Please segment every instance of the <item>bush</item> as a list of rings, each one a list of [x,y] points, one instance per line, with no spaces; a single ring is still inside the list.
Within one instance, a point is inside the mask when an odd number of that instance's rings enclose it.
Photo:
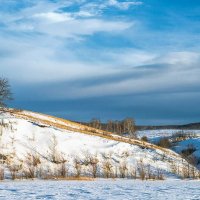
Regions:
[[[172,146],[170,140],[167,138],[161,138],[159,142],[158,141],[157,145],[164,148],[170,148]]]
[[[196,151],[196,148],[191,144],[192,145],[187,145],[189,146],[185,149],[181,151],[181,153],[183,157],[187,157],[192,154],[192,153]]]
[[[0,168],[0,180],[4,180],[4,169],[2,168]]]
[[[148,140],[147,136],[144,136],[140,139],[143,141],[148,142]]]

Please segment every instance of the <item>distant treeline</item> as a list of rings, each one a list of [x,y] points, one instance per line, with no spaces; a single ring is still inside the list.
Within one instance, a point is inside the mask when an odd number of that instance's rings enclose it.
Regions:
[[[101,120],[94,118],[89,122],[87,123],[81,123],[83,124],[94,128],[99,129],[106,131],[115,133],[121,135],[127,134],[132,138],[136,138],[136,129],[135,120],[132,118],[125,118],[125,119],[120,121],[118,120],[109,120],[105,123],[101,122]]]
[[[132,118],[126,118],[123,120],[108,120],[107,122],[103,122],[99,119],[94,118],[88,122],[78,122],[80,123],[88,126],[106,131],[112,132],[117,134],[122,135],[126,134],[132,136],[130,137],[136,138],[136,131],[147,130],[158,130],[169,129],[188,130],[200,130],[200,123],[194,123],[182,125],[170,125],[152,126],[135,125],[135,120]]]
[[[179,125],[170,125],[154,126],[138,126],[136,127],[138,131],[139,130],[155,130],[172,129],[187,130],[200,130],[200,123],[189,123],[191,124]]]

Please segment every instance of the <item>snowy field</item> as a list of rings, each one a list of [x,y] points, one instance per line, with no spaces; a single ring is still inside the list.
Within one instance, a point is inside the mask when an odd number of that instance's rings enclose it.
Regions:
[[[77,181],[32,181],[0,182],[0,200],[10,200],[17,199],[21,200],[28,199],[50,199],[63,200],[61,199],[70,200],[74,199],[78,200],[80,199],[83,200],[122,200],[134,200],[138,199],[147,200],[151,199],[155,200],[157,199],[162,200],[166,199],[175,200],[188,200],[186,199],[195,200],[200,200],[200,188],[199,190],[200,182],[198,181],[193,181],[171,180],[172,179],[164,181],[150,181],[128,180],[119,180],[115,181],[109,180],[101,180],[88,182],[84,181],[79,182]]]

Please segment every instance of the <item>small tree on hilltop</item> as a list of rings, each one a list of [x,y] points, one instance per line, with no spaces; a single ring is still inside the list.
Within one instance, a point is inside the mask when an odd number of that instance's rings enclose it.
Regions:
[[[6,107],[6,102],[7,100],[11,100],[12,99],[12,95],[10,87],[8,80],[9,79],[1,78],[0,79],[0,107]]]

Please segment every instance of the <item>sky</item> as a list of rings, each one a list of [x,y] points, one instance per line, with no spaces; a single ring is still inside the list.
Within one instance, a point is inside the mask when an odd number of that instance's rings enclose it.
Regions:
[[[0,0],[0,76],[8,78],[11,85],[15,100],[8,104],[12,107],[45,113],[78,121],[88,121],[94,117],[105,121],[109,119],[120,120],[126,117],[133,117],[137,124],[153,125],[176,124],[182,124],[200,121],[200,65],[200,0],[132,0],[97,0],[91,1],[83,0]]]

